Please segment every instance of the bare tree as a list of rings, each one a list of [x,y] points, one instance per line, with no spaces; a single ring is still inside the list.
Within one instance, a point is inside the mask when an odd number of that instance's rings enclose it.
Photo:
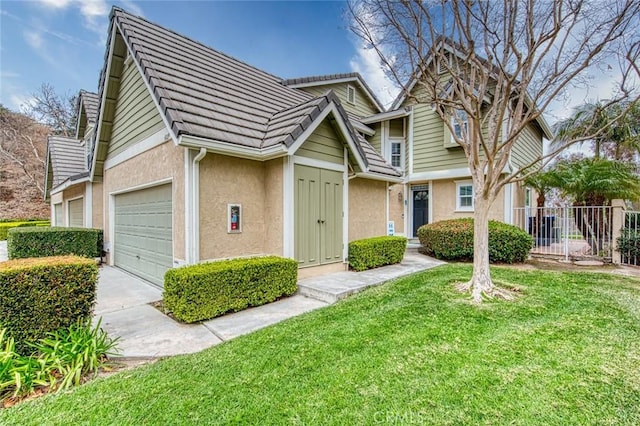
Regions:
[[[74,137],[76,128],[77,114],[77,95],[61,94],[57,93],[52,85],[48,83],[42,83],[38,90],[32,94],[33,99],[30,104],[25,106],[25,112],[34,119],[50,127],[53,134],[68,137]]]
[[[44,193],[43,185],[44,181],[46,146],[46,138],[49,132],[49,128],[20,113],[13,112],[0,105],[0,162],[9,165],[17,166],[27,178],[28,185],[33,186],[39,191],[41,199]],[[23,191],[29,188],[17,188]]]
[[[465,153],[475,189],[474,208],[474,253],[473,276],[461,289],[471,292],[474,300],[479,302],[485,297],[509,297],[509,293],[494,286],[490,275],[488,249],[488,224],[489,208],[505,185],[524,178],[541,168],[566,147],[583,140],[591,140],[606,129],[594,127],[577,137],[572,138],[514,173],[505,174],[512,149],[527,126],[538,120],[572,86],[589,84],[590,72],[599,67],[620,67],[621,83],[606,105],[637,99],[638,65],[640,54],[640,3],[636,0],[506,0],[500,1],[444,0],[408,1],[362,0],[348,3],[353,30],[368,46],[376,51],[387,74],[401,87],[408,102],[431,104]]]

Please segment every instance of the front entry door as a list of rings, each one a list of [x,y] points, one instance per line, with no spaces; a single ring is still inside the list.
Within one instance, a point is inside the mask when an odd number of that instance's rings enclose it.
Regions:
[[[421,185],[418,187],[412,187],[413,216],[412,214],[413,222],[413,236],[418,237],[418,228],[428,222],[428,203],[429,193],[427,185]]]
[[[343,200],[342,196],[343,174],[339,172],[299,165],[295,165],[294,210],[294,220],[295,256],[301,267],[338,262],[342,261]]]

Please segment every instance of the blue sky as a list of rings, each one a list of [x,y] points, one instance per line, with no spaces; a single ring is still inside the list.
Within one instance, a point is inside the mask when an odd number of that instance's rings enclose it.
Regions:
[[[109,13],[112,5],[118,6],[280,77],[287,78],[359,71],[384,105],[388,105],[397,92],[379,67],[376,53],[370,49],[364,49],[361,42],[348,30],[344,1],[306,1],[254,2],[127,0],[0,0],[0,103],[14,110],[29,102],[32,93],[44,82],[52,84],[59,93],[73,94],[82,89],[96,92],[104,57]],[[593,88],[572,90],[568,99],[558,101],[554,109],[545,114],[550,123],[568,114],[572,105],[577,105],[588,99],[606,98],[611,92],[612,77],[601,75]]]
[[[74,93],[81,89],[96,91],[104,56],[109,14],[112,5],[118,6],[264,70],[284,78],[357,71],[361,73],[381,98],[390,98],[389,84],[375,65],[371,51],[361,50],[359,41],[350,33],[344,14],[345,3],[337,1],[308,2],[304,1],[263,2],[173,1],[143,1],[121,0],[112,3],[104,0],[81,1],[73,0],[59,0],[25,1],[3,0],[0,4],[0,103],[15,110],[28,101],[32,93],[44,82],[51,83],[59,93]]]

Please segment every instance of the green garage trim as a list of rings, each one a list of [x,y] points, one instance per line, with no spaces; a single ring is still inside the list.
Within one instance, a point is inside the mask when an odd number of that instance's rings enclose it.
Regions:
[[[114,265],[157,285],[162,286],[165,272],[173,266],[172,217],[172,184],[158,186],[121,194],[115,196],[114,241]]]

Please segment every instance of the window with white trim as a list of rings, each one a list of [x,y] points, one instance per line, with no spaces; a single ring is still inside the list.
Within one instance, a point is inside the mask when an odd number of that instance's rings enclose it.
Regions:
[[[390,157],[390,162],[393,167],[400,169],[404,169],[404,144],[400,141],[395,141],[391,140],[390,143],[390,150],[391,148]]]
[[[474,207],[474,190],[472,182],[456,182],[456,211],[473,211]]]
[[[451,119],[452,128],[453,128],[452,142],[456,143],[453,135],[462,140],[464,137],[468,137],[468,116],[465,110],[456,110],[455,115]]]
[[[356,103],[356,91],[354,87],[350,85],[347,85],[346,89],[347,91],[347,102],[354,104]]]

